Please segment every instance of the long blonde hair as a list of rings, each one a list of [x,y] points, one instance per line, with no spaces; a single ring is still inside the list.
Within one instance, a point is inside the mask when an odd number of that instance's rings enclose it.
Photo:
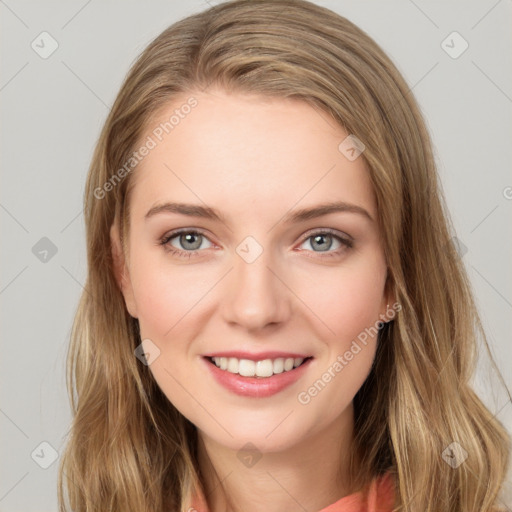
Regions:
[[[174,99],[216,85],[230,91],[300,99],[327,113],[347,132],[356,135],[366,146],[364,153],[374,190],[390,280],[401,309],[395,320],[382,328],[373,369],[354,399],[356,437],[354,448],[361,462],[353,476],[352,489],[360,489],[378,475],[390,470],[396,480],[396,510],[420,512],[460,511],[475,512],[495,510],[509,460],[510,440],[505,429],[483,404],[469,384],[475,369],[478,335],[488,347],[464,267],[451,240],[454,232],[436,172],[430,137],[414,97],[394,64],[371,38],[353,23],[329,10],[303,0],[233,0],[176,22],[149,44],[129,71],[103,128],[89,170],[84,199],[89,273],[73,325],[66,376],[74,419],[59,470],[59,500],[61,512],[68,510],[66,500],[74,512],[156,512],[188,510],[192,494],[201,484],[196,448],[198,440],[195,427],[166,398],[149,371],[133,354],[141,341],[138,324],[128,313],[114,274],[109,232],[114,222],[125,234],[132,172],[120,173],[158,111]],[[442,458],[443,450],[454,441],[468,453],[467,459],[455,469]]]

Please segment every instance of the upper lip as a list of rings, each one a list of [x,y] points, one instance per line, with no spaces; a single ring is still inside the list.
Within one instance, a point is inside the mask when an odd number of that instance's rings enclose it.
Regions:
[[[258,361],[267,359],[288,358],[301,358],[305,359],[312,356],[305,354],[301,354],[288,352],[270,351],[261,352],[257,353],[253,353],[242,351],[221,351],[219,352],[213,352],[208,354],[204,354],[204,357],[210,358],[215,357],[223,357],[230,358],[245,359],[254,361]]]

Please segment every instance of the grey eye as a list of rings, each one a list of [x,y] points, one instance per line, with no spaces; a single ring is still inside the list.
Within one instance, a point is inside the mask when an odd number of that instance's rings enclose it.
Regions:
[[[192,251],[200,249],[203,242],[208,239],[201,234],[196,232],[191,231],[189,232],[180,233],[170,238],[169,242],[172,246],[178,249]],[[174,241],[178,240],[180,246],[176,246]]]
[[[338,241],[339,247],[333,247],[333,242],[339,238],[335,236],[328,233],[317,233],[307,238],[304,242],[305,243],[309,242],[314,252],[324,252],[341,247],[341,243]]]

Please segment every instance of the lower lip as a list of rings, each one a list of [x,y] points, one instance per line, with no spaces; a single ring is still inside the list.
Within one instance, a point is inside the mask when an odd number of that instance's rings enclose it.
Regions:
[[[223,370],[219,368],[207,358],[203,359],[209,370],[218,383],[235,394],[246,397],[269,397],[281,391],[294,383],[304,374],[312,359],[308,359],[302,364],[292,370],[276,374],[270,377],[261,378],[257,377],[246,377]]]

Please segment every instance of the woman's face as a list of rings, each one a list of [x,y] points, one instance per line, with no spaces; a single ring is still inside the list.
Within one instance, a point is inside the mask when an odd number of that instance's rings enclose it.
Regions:
[[[329,116],[300,101],[215,92],[194,94],[197,105],[182,110],[172,129],[161,127],[189,97],[174,102],[154,120],[143,140],[150,149],[133,172],[135,183],[130,202],[130,228],[123,291],[129,313],[138,319],[152,374],[170,402],[208,438],[236,451],[250,441],[262,452],[286,449],[339,424],[352,412],[352,399],[368,375],[376,351],[376,325],[385,313],[391,297],[385,297],[386,263],[378,232],[376,204],[365,163],[347,135]],[[334,203],[341,208],[321,211],[317,208]]]

